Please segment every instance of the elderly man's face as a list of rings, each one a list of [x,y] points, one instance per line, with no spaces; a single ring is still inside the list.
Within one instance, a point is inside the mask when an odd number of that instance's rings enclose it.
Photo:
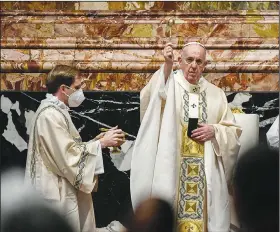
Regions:
[[[205,68],[206,64],[206,51],[202,46],[194,44],[186,46],[182,51],[181,56],[180,58],[179,56],[179,61],[180,67],[182,70],[185,78],[189,83],[193,84],[197,84],[201,76],[201,75]]]

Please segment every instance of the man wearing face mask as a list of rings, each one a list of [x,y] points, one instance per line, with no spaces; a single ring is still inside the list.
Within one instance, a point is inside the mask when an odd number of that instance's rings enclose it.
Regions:
[[[229,194],[227,185],[230,181],[231,174],[240,147],[239,138],[242,129],[236,125],[234,117],[228,105],[225,93],[219,88],[208,82],[202,75],[206,65],[206,50],[203,44],[196,42],[190,42],[183,46],[178,61],[180,69],[172,72],[174,59],[172,44],[167,44],[163,51],[165,62],[163,66],[155,73],[150,81],[140,93],[140,112],[141,124],[133,150],[131,166],[131,197],[134,208],[143,200],[150,197],[161,198],[169,202],[173,206],[176,213],[176,231],[217,232],[228,232],[230,224]]]
[[[94,139],[87,142],[82,142],[81,138],[71,119],[69,112],[69,107],[78,107],[84,100],[83,90],[84,84],[77,69],[64,65],[57,65],[49,74],[47,80],[48,93],[46,98],[41,103],[34,117],[31,128],[26,167],[25,181],[31,183],[38,192],[49,202],[59,209],[77,231],[86,232],[95,232],[95,220],[91,193],[97,186],[97,175],[104,173],[102,154],[102,148],[113,146],[120,146],[124,141],[124,135],[123,131],[115,127],[104,134],[98,136]]]

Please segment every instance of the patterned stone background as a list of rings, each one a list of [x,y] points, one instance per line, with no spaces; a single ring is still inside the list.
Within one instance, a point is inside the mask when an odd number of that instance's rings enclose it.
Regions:
[[[105,124],[113,126],[117,124],[134,137],[137,133],[139,126],[139,92],[163,62],[162,51],[164,44],[171,41],[175,46],[175,60],[182,45],[189,41],[199,41],[207,45],[209,62],[204,75],[209,81],[225,90],[232,107],[242,110],[246,113],[255,113],[260,115],[260,142],[266,145],[265,134],[279,112],[279,45],[278,41],[279,31],[279,2],[163,2],[106,2],[1,2],[1,86],[1,159],[7,167],[15,165],[24,167],[26,154],[26,145],[28,141],[28,126],[40,100],[44,98],[45,84],[47,73],[55,64],[71,64],[80,69],[87,82],[86,95],[87,99],[79,109],[71,112],[74,122],[79,129],[83,139],[87,140],[95,136]],[[119,221],[125,226],[125,214],[131,210],[129,187],[130,164],[129,159],[133,137],[128,137],[128,141],[121,151],[121,155],[117,155],[110,151],[104,153],[105,174],[100,176],[99,191],[94,196],[97,226],[104,227],[113,221]],[[118,231],[118,223],[111,223],[105,230]],[[168,24],[172,19],[175,24]],[[177,63],[173,66],[176,70]]]
[[[162,48],[165,43],[171,41],[176,47],[176,58],[178,51],[185,42],[194,40],[205,43],[209,50],[208,55],[209,62],[205,75],[208,80],[227,91],[278,91],[278,66],[279,2],[124,2],[1,2],[1,69],[1,90],[43,91],[47,72],[56,64],[71,64],[77,66],[88,80],[87,90],[134,91],[140,91],[163,61]],[[176,22],[172,25],[167,24],[171,18]]]

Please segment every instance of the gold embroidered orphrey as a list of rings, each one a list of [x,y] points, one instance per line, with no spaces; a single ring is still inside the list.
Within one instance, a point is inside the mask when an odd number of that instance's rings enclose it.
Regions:
[[[177,218],[177,232],[206,232],[207,219],[206,202],[206,181],[204,167],[204,145],[196,142],[187,136],[187,124],[189,120],[189,95],[186,90],[183,97],[184,103],[183,109],[184,111],[184,119],[182,123],[182,142],[180,156],[180,168],[178,177],[179,179],[178,183]],[[207,119],[207,115],[206,111],[207,107],[205,90],[199,94],[199,123],[206,123]]]

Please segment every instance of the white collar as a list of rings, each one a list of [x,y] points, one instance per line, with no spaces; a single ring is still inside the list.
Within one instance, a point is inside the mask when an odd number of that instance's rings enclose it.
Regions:
[[[45,102],[53,104],[59,107],[59,108],[69,110],[69,108],[66,104],[61,101],[55,96],[52,94],[47,93],[46,95],[46,99],[42,100],[42,103]]]
[[[200,93],[205,90],[206,87],[205,84],[206,81],[204,77],[202,75],[200,78],[197,85],[194,85],[188,82],[184,77],[183,71],[180,68],[177,73],[179,74],[176,79],[182,87],[186,90],[191,93]]]

